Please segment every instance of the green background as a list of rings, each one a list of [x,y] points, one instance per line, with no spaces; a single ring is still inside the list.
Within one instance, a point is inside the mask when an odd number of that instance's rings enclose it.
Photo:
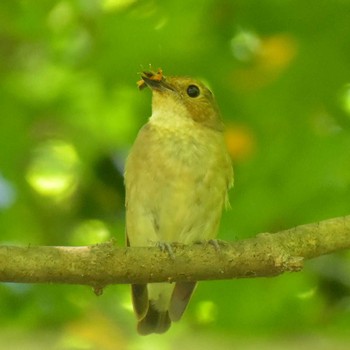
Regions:
[[[148,90],[138,91],[136,83],[139,71],[162,67],[165,75],[189,75],[204,80],[215,93],[227,128],[226,135],[235,170],[235,187],[230,193],[232,209],[224,214],[220,232],[220,239],[234,240],[253,236],[260,232],[275,232],[298,225],[350,214],[350,0],[313,0],[305,1],[247,0],[159,1],[154,0],[20,1],[1,0],[0,5],[0,236],[2,244],[31,245],[86,245],[105,241],[114,237],[120,245],[124,245],[124,210],[123,163],[138,130],[151,114],[151,95]],[[128,286],[109,286],[101,297],[96,297],[89,288],[80,286],[0,284],[0,347],[10,349],[265,349],[348,349],[350,321],[350,290],[349,253],[343,252],[308,262],[303,272],[273,278],[208,282],[200,284],[182,321],[163,336],[138,337],[135,331],[135,320],[131,310]]]

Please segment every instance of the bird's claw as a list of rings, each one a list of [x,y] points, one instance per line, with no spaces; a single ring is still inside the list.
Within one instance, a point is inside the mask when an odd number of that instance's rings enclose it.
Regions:
[[[173,260],[175,259],[174,250],[173,252],[172,244],[167,242],[157,242],[156,246],[163,252],[167,252],[170,258]]]
[[[227,242],[222,240],[214,239],[211,239],[207,240],[200,240],[193,243],[198,244],[208,244],[213,246],[217,252],[221,251],[221,247],[223,247],[227,245]]]

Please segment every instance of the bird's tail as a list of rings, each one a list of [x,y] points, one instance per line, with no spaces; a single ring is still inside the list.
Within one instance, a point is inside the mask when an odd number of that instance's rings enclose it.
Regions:
[[[140,320],[137,325],[137,330],[140,335],[147,335],[152,333],[156,333],[161,334],[166,332],[170,328],[171,324],[171,320],[170,320],[168,311],[158,311],[150,301],[147,312],[144,318]]]
[[[132,285],[132,297],[134,309],[138,320],[137,330],[139,334],[144,335],[155,333],[161,334],[167,331],[170,327],[172,321],[179,321],[181,318],[187,306],[191,296],[196,286],[196,282],[177,282],[172,292],[168,307],[163,310],[157,305],[157,301],[151,300],[149,298],[147,285]]]
[[[180,320],[183,314],[186,309],[192,295],[196,286],[196,282],[176,282],[171,298],[169,306],[169,316],[171,320],[175,322]]]

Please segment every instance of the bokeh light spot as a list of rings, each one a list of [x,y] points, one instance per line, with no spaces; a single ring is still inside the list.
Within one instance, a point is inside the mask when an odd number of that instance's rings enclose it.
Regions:
[[[102,2],[102,6],[105,11],[116,11],[125,9],[132,5],[137,1],[135,0],[105,0]]]
[[[47,19],[48,26],[53,30],[57,31],[61,30],[65,28],[73,22],[74,16],[73,9],[70,3],[66,1],[61,1],[56,4],[50,12]]]
[[[0,209],[5,209],[9,207],[14,203],[16,196],[15,190],[11,183],[8,181],[0,174]]]
[[[255,151],[256,145],[255,137],[250,129],[244,125],[234,125],[230,124],[232,125],[228,125],[225,131],[225,139],[229,154],[234,161],[235,162],[241,162],[249,159]]]
[[[296,296],[300,299],[303,300],[307,300],[312,298],[316,296],[315,295],[317,290],[316,288],[312,288],[302,293],[300,293]]]
[[[237,59],[241,61],[248,61],[252,59],[256,54],[260,48],[261,44],[260,40],[258,36],[252,32],[244,30],[240,30],[231,40],[231,49],[233,56]]]
[[[346,113],[350,115],[350,84],[346,84],[342,90],[341,95],[341,105],[343,109]]]
[[[202,324],[207,324],[211,323],[215,321],[217,317],[217,308],[216,304],[211,301],[206,300],[208,301],[203,301],[198,304],[197,307],[196,313],[197,321]]]
[[[110,232],[106,226],[105,223],[99,220],[85,220],[79,224],[73,232],[71,239],[71,245],[89,245],[98,243],[106,241],[110,238]]]
[[[80,164],[78,156],[74,148],[71,144],[58,140],[51,140],[39,146],[34,152],[33,158],[28,168],[26,176],[27,181],[35,191],[44,196],[51,197],[58,200],[65,198],[73,193],[77,186],[79,176]]]

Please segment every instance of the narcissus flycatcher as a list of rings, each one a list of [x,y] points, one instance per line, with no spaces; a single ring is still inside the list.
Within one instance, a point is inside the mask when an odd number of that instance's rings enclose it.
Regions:
[[[142,127],[127,159],[125,174],[126,196],[126,227],[127,245],[132,246],[151,246],[176,242],[188,244],[198,241],[214,239],[217,233],[223,209],[228,203],[228,189],[233,185],[233,172],[230,158],[226,148],[223,133],[224,127],[212,92],[200,82],[188,77],[165,77],[160,69],[157,73],[149,72],[142,73],[139,88],[149,87],[153,92],[152,107],[152,114],[147,124]],[[138,320],[138,330],[139,334],[162,333],[167,331],[173,321],[178,321],[183,314],[195,287],[196,282],[178,282],[174,284],[166,283],[156,283],[145,285],[132,285],[132,297],[134,309]]]

